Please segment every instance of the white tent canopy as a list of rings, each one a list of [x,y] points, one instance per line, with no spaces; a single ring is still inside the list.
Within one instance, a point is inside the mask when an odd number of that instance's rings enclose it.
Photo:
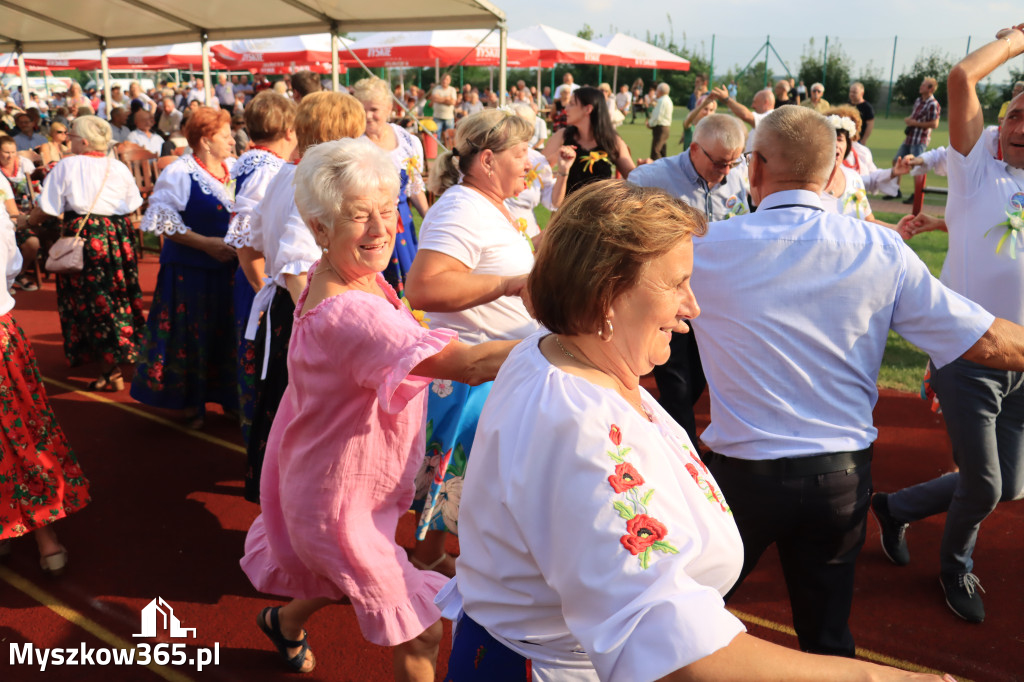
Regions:
[[[0,4],[0,49],[19,52],[19,63],[25,84],[24,66],[20,56],[26,52],[62,51],[100,48],[105,76],[107,71],[107,48],[165,45],[199,40],[203,44],[204,75],[209,93],[208,41],[283,36],[318,32],[329,33],[392,30],[419,30],[435,28],[500,28],[502,48],[507,34],[504,12],[486,0],[389,0],[385,3],[359,3],[347,0],[187,0],[3,0]],[[504,92],[504,57],[500,76]],[[332,45],[336,55],[337,40],[332,38]]]

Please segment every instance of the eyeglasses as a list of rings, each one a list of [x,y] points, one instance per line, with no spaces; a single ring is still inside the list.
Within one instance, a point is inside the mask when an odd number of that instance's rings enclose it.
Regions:
[[[822,94],[824,90],[820,89],[812,89],[811,92],[813,93],[817,93]]]
[[[751,150],[743,154],[743,158],[749,166],[754,155],[758,157],[761,163],[767,163],[767,158],[757,150]]]
[[[716,168],[724,170],[737,167],[742,161],[742,157],[731,161],[718,161],[712,157],[698,144],[697,146],[712,164]]]

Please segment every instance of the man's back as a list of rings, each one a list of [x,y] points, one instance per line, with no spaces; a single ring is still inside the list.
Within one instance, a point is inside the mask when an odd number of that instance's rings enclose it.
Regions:
[[[964,353],[989,327],[993,319],[940,285],[894,231],[822,211],[819,197],[808,191],[787,191],[766,196],[756,213],[719,223],[706,236],[695,240],[693,288],[702,309],[696,331],[712,398],[712,424],[701,437],[716,453],[754,459],[859,450],[869,446],[876,436],[871,413],[878,393],[875,384],[890,327],[930,353],[942,365]],[[950,313],[960,320],[955,328],[949,323]]]

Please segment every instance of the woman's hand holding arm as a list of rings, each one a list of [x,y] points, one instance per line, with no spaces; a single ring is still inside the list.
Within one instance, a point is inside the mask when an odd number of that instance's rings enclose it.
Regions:
[[[188,229],[185,233],[169,233],[164,236],[174,242],[203,252],[221,262],[226,263],[236,259],[237,255],[234,248],[226,244],[222,238],[202,236]]]
[[[493,380],[507,356],[519,341],[492,341],[474,345],[453,341],[438,353],[422,361],[411,370],[412,375],[444,379],[449,379],[474,386]]]

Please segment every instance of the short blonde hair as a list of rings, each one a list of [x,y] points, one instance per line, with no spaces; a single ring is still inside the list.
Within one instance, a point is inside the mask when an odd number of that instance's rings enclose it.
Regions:
[[[440,155],[431,171],[428,186],[429,190],[438,195],[459,182],[461,175],[468,171],[473,160],[481,151],[488,149],[496,153],[503,151],[523,142],[529,142],[534,133],[534,126],[508,109],[487,109],[463,118],[455,130],[455,143],[453,149]]]
[[[759,122],[754,140],[754,149],[770,160],[768,167],[777,180],[826,183],[835,163],[836,147],[836,130],[821,114],[808,107],[787,106],[775,110]]]
[[[299,151],[303,152],[314,144],[345,138],[357,138],[365,133],[366,121],[365,111],[362,106],[353,96],[333,91],[321,91],[307,95],[298,106],[295,121],[295,127]]]
[[[686,239],[706,233],[707,223],[703,214],[659,188],[640,187],[622,180],[605,180],[591,183],[573,193],[554,215],[547,229],[527,284],[536,319],[554,333],[570,335],[596,333],[601,330],[612,303],[638,283],[650,261],[666,253]]]
[[[71,128],[74,133],[83,139],[92,151],[107,152],[110,146],[112,135],[111,127],[106,121],[97,116],[89,114],[76,117],[71,123]]]
[[[400,185],[399,176],[388,154],[366,138],[348,139],[328,141],[311,146],[305,153],[296,170],[293,181],[295,189],[295,203],[301,217],[316,237],[312,224],[314,220],[330,232],[351,199],[379,190],[387,191],[397,204]]]
[[[378,103],[391,101],[391,92],[386,82],[380,78],[376,77],[369,77],[361,79],[354,84],[351,91],[353,96],[362,103]]]

